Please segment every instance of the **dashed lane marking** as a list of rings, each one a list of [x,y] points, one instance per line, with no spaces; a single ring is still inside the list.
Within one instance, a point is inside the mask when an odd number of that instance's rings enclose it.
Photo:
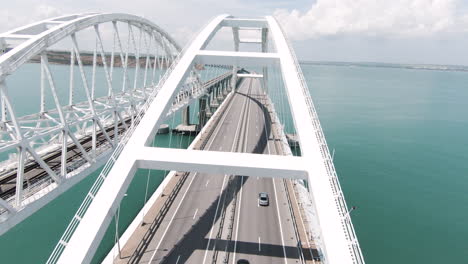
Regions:
[[[193,216],[193,218],[194,220],[198,211],[198,208],[197,208]]]

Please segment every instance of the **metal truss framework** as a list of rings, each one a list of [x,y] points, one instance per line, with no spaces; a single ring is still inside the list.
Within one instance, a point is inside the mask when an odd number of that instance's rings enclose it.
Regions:
[[[10,173],[17,185],[12,196],[0,198],[0,235],[33,213],[105,163],[115,149],[127,130],[131,130],[136,120],[141,118],[164,82],[169,72],[173,70],[181,50],[178,44],[163,30],[153,23],[143,18],[125,14],[98,14],[93,13],[63,16],[38,22],[0,34],[0,87],[1,109],[0,132],[0,155],[17,150],[16,154],[1,163],[1,175]],[[34,58],[40,58],[40,96],[38,104],[40,110],[36,113],[21,117],[16,116],[13,104],[8,94],[7,80],[17,69]],[[169,115],[189,104],[192,100],[205,94],[210,87],[230,77],[230,73],[214,79],[207,83],[202,83],[195,68],[190,67],[178,93],[171,98]],[[56,77],[49,63],[49,48],[63,39],[70,41],[70,80],[68,88],[57,86]],[[80,50],[78,33],[86,29],[92,29],[96,44],[92,56],[92,70],[86,69],[83,60],[83,50]],[[32,184],[28,181],[25,189],[25,167],[33,163],[45,173]],[[112,27],[113,44],[110,51],[105,49],[100,28],[105,23]],[[58,153],[60,164],[53,167],[44,159],[52,153]],[[68,105],[60,105],[59,90],[68,90]],[[97,81],[98,77],[97,66],[102,69],[106,86],[98,86]],[[46,109],[46,93],[51,93],[54,109]],[[129,29],[127,39],[123,39],[118,26],[125,26]],[[116,76],[116,59],[120,59],[123,76]],[[75,96],[79,91],[86,96],[86,102],[76,102]],[[73,79],[77,69],[83,86],[78,87]],[[78,154],[73,156],[66,155],[72,145]],[[100,97],[95,96],[99,90],[105,89],[106,96]],[[133,67],[133,78],[128,74]],[[133,66],[128,57],[133,57]]]
[[[364,263],[344,199],[320,124],[294,53],[278,23],[272,16],[258,19],[245,19],[235,18],[228,15],[221,15],[212,20],[198,35],[183,53],[158,94],[137,126],[115,153],[78,211],[49,259],[49,263],[90,262],[101,240],[138,168],[184,171],[196,171],[220,174],[307,179],[309,184],[310,196],[318,216],[320,247],[324,263]],[[179,91],[192,66],[197,63],[204,64],[224,64],[233,66],[233,79],[237,78],[237,68],[242,66],[280,67],[297,134],[300,140],[301,153],[300,157],[190,150],[179,150],[149,147],[160,124],[170,110],[172,99]],[[206,50],[207,45],[221,27],[232,27],[234,35],[235,52],[213,51]],[[252,43],[252,40],[243,40],[239,38],[238,30],[245,27],[261,29],[262,38],[253,42],[262,44],[262,52],[238,52],[239,43],[244,42]],[[271,34],[276,52],[266,51],[267,34]],[[267,76],[264,69],[263,77]]]

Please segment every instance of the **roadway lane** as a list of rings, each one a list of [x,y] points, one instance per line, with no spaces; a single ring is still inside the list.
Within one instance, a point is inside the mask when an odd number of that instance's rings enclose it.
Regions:
[[[123,258],[118,263],[222,263],[226,260],[232,263],[241,258],[247,259],[254,263],[294,263],[298,261],[295,237],[283,185],[281,180],[261,179],[237,176],[196,174],[191,173],[146,249],[138,258]],[[242,82],[231,100],[208,142],[205,149],[217,151],[229,151],[271,154],[277,154],[270,131],[270,122],[263,109],[261,100],[264,99],[259,81],[248,79]],[[270,207],[258,207],[258,194],[261,190],[270,194]]]
[[[240,259],[246,259],[253,263],[299,263],[299,255],[296,247],[297,243],[285,194],[285,189],[281,179],[269,179],[243,176],[241,180],[242,187],[238,195],[243,201],[238,205],[236,214],[237,218],[234,233],[235,244],[234,252],[229,259],[229,263],[235,263]],[[268,114],[262,108],[265,98],[259,84],[255,85],[250,95],[253,99],[248,126],[250,132],[246,136],[246,147],[245,152],[251,152],[276,155],[281,155],[281,150],[277,150],[274,143],[274,139],[269,126],[270,122]],[[258,205],[258,196],[259,192],[268,192],[270,200],[270,205],[264,207]]]
[[[204,251],[208,243],[207,237],[213,224],[219,217],[224,197],[224,190],[228,184],[228,176],[222,175],[216,175],[196,174],[192,173],[188,178],[161,225],[145,251],[137,262],[142,263],[186,263],[200,263],[204,257]],[[232,135],[239,132],[240,122],[236,122],[244,104],[248,99],[242,96],[234,95],[226,111],[208,142],[205,149],[220,151],[231,151],[237,138]],[[244,82],[239,86],[244,87],[248,87],[248,82]]]

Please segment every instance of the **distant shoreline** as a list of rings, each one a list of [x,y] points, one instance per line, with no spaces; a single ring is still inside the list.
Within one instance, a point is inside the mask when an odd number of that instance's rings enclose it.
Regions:
[[[391,63],[369,62],[348,62],[326,61],[299,61],[300,64],[307,65],[337,66],[346,67],[359,67],[382,68],[392,68],[405,69],[422,70],[447,71],[468,72],[468,66],[458,65],[448,65],[426,64],[403,64]],[[71,53],[67,51],[48,50],[47,53],[48,60],[50,64],[70,65],[71,59]],[[94,54],[91,52],[81,52],[80,55],[83,65],[88,66],[93,65],[93,58]],[[158,60],[156,64],[156,68],[167,68],[171,61],[162,60],[162,57],[158,57]],[[128,62],[127,64],[129,68],[135,67],[137,62],[135,55],[131,54],[128,54]],[[114,55],[114,67],[122,67],[123,64],[121,60],[120,53],[116,52]],[[146,55],[143,55],[139,60],[140,67],[146,67]],[[100,55],[98,52],[96,59],[96,66],[104,66]],[[28,62],[33,63],[40,63],[40,56],[36,55]],[[111,58],[111,54],[105,54],[106,58],[106,64],[110,66]],[[150,58],[149,64],[154,65],[154,57]],[[198,65],[198,68],[202,69],[202,65]],[[75,65],[78,65],[78,63],[75,58]]]
[[[71,54],[69,51],[51,50],[46,50],[47,56],[49,64],[70,65],[71,61]],[[93,65],[93,59],[94,55],[93,52],[85,51],[80,53],[80,57],[83,65],[88,66]],[[160,55],[156,64],[156,68],[167,68],[171,64],[171,60],[163,60]],[[120,52],[114,52],[114,67],[122,67],[123,65],[121,59]],[[137,62],[136,56],[132,54],[128,54],[128,61],[127,66],[130,68],[135,67]],[[142,55],[139,59],[140,67],[146,67],[146,55]],[[96,55],[96,66],[103,66],[103,62],[99,52]],[[27,62],[32,63],[40,63],[40,55],[35,55]],[[111,54],[106,52],[105,57],[106,65],[110,66],[111,60]],[[151,55],[149,61],[149,63],[154,67],[154,55]],[[78,62],[75,57],[75,65],[78,65]],[[12,49],[7,49],[6,52],[8,52]],[[125,61],[125,54],[124,59]]]
[[[51,51],[47,51],[47,56],[49,63],[54,64],[66,65],[70,65],[71,61],[71,53],[66,51]],[[94,54],[91,52],[81,52],[80,56],[82,63],[86,66],[93,65],[93,58]],[[171,61],[161,60],[162,57],[158,57],[158,60],[156,64],[156,68],[167,68],[168,65]],[[120,53],[115,52],[114,57],[114,67],[122,67],[123,63],[121,60]],[[137,60],[135,56],[128,54],[128,61],[127,65],[131,68],[136,66]],[[141,68],[146,66],[146,54],[143,56],[138,59]],[[96,56],[96,66],[103,66],[103,61],[99,53]],[[105,61],[108,66],[110,66],[111,60],[111,54],[105,54]],[[35,56],[28,62],[33,63],[40,63],[40,56]],[[149,63],[154,66],[154,57],[149,59]],[[75,65],[78,65],[76,58],[75,59]]]
[[[445,71],[449,71],[468,72],[468,66],[454,65],[446,65],[424,64],[405,64],[387,63],[365,62],[342,62],[320,61],[300,61],[300,64],[309,65],[339,66],[348,67],[354,66],[355,67],[362,67],[385,68],[390,68],[409,69],[422,70]]]
[[[62,65],[71,65],[71,53],[67,51],[46,50],[48,62],[51,64]],[[157,57],[156,64],[154,55],[149,56],[149,65],[158,69],[163,69],[167,68],[171,65],[172,61],[169,59],[164,59],[161,56]],[[80,52],[80,56],[83,66],[93,66],[93,58],[94,54],[91,52]],[[128,54],[127,68],[135,68],[137,61],[136,56],[132,54]],[[114,57],[114,61],[113,63],[114,67],[123,67],[123,64],[121,60],[120,53],[115,52]],[[146,68],[146,54],[142,54],[142,56],[138,59],[141,68]],[[103,62],[101,58],[100,54],[96,54],[96,66],[101,67],[103,66]],[[36,55],[29,60],[28,63],[40,63],[40,55]],[[111,62],[111,54],[105,53],[105,61],[108,67],[110,66]],[[195,67],[198,70],[203,70],[205,69],[204,65],[196,64]],[[75,57],[75,65],[78,65],[78,62]]]

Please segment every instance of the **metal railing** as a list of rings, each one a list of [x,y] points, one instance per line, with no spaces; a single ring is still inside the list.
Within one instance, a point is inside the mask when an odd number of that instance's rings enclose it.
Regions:
[[[356,263],[364,263],[364,261],[354,228],[352,224],[351,219],[348,213],[348,209],[337,175],[327,144],[318,116],[310,95],[309,90],[293,48],[282,27],[278,24],[285,38],[291,55],[292,55],[296,70],[297,77],[300,81],[303,94],[305,98],[315,131],[315,135],[320,145],[320,149],[325,166],[334,195],[335,202],[341,215],[341,223],[349,243],[349,250]]]
[[[159,82],[154,90],[136,116],[132,125],[126,132],[98,177],[93,185],[70,223],[61,238],[59,242],[54,249],[47,262],[48,263],[56,263],[62,253],[85,213],[89,207],[95,195],[96,195],[103,183],[118,157],[135,130],[140,121],[158,93],[179,60],[182,53],[178,55]]]
[[[284,128],[280,121],[280,120],[269,96],[268,95],[264,104],[267,111],[269,112],[271,120],[274,120],[274,124],[275,129],[272,129],[273,134],[273,138],[278,139],[279,137],[280,141],[279,142],[275,140],[275,144],[274,145],[277,151],[277,154],[282,155],[291,156],[293,155],[289,146],[286,140],[286,136],[284,133]],[[296,246],[298,251],[299,260],[304,264],[307,262],[303,252],[302,242],[298,227],[297,226],[297,220],[291,201],[287,180],[283,178],[283,183],[285,190],[289,212],[292,218],[293,229],[296,238],[298,242]],[[280,144],[279,151],[276,143]]]
[[[160,90],[163,86],[178,63],[185,53],[187,49],[193,41],[192,40],[199,34],[195,34],[190,41],[188,41],[186,46],[180,51],[154,89],[136,116],[131,126],[125,133],[118,145],[104,167],[85,198],[63,234],[47,261],[47,264],[57,263],[67,244],[78,226],[80,222],[106,178],[108,174],[118,158],[126,144],[132,135],[147,110]]]
[[[145,250],[147,250],[149,243],[156,233],[176,198],[180,191],[183,185],[187,179],[190,173],[186,172],[181,174],[179,179],[165,201],[164,202],[143,238],[139,243],[133,253],[130,257],[127,263],[132,264],[139,263],[144,254]],[[177,176],[177,173],[174,175]]]

